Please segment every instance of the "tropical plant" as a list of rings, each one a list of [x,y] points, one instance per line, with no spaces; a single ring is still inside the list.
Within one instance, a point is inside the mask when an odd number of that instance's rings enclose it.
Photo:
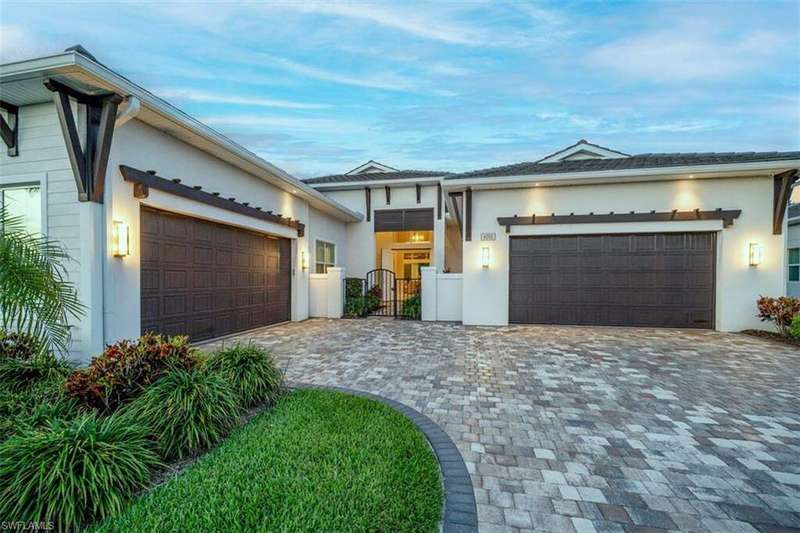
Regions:
[[[421,313],[421,297],[419,293],[418,293],[411,296],[405,300],[402,304],[401,313],[403,317],[409,318],[416,319],[420,317]]]
[[[775,326],[780,334],[787,336],[789,335],[789,328],[794,317],[800,313],[800,298],[786,297],[781,296],[777,298],[769,297],[761,297],[757,300],[758,316],[761,321],[772,322]]]
[[[71,371],[71,366],[65,360],[56,358],[52,353],[41,350],[38,341],[33,337],[18,333],[11,333],[0,330],[0,387],[16,390],[31,387],[34,381],[53,378],[63,383],[64,378]]]
[[[207,363],[208,367],[214,371],[222,372],[229,381],[239,398],[241,405],[248,408],[257,404],[267,403],[271,404],[279,395],[281,387],[283,375],[268,351],[258,345],[252,344],[237,344],[231,347],[222,349],[211,354]]]
[[[344,315],[348,317],[360,317],[365,315],[367,311],[364,289],[364,280],[360,278],[345,278],[345,294]]]
[[[153,450],[146,429],[116,415],[101,419],[94,414],[85,414],[68,421],[50,420],[44,427],[28,428],[0,444],[0,516],[28,523],[51,523],[60,530],[75,530],[95,519],[104,518],[121,511],[125,502],[148,483],[151,469],[161,464]]]
[[[800,340],[800,314],[794,316],[791,322],[789,330],[789,334],[792,338]]]
[[[78,318],[84,314],[84,308],[80,302],[76,288],[68,281],[65,265],[70,259],[64,248],[57,243],[43,236],[27,232],[21,217],[13,217],[0,207],[0,329],[19,332],[36,339],[41,350],[67,354],[71,343],[69,317]]]
[[[230,383],[223,374],[200,367],[192,370],[175,369],[150,386],[123,410],[126,415],[149,428],[157,443],[160,454],[165,458],[182,458],[213,446],[237,424],[240,409],[236,395]]]
[[[102,355],[93,359],[88,368],[74,371],[69,377],[66,384],[68,394],[86,405],[106,411],[115,409],[122,404],[139,395],[146,386],[154,382],[172,368],[191,369],[200,363],[199,353],[189,345],[188,337],[182,336],[168,337],[147,332],[137,341],[124,340],[107,347]]]

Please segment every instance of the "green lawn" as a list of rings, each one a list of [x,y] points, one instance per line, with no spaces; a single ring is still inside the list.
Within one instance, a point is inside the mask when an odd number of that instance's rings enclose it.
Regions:
[[[283,396],[273,409],[256,417],[182,474],[133,502],[122,515],[99,525],[100,531],[169,531],[178,530],[211,531],[219,530],[326,531],[360,530],[381,531],[435,531],[440,520],[443,494],[437,461],[423,434],[403,415],[378,402],[332,391],[298,390]]]

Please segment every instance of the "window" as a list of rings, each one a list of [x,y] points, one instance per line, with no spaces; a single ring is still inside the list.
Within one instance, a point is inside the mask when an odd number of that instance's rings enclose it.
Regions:
[[[0,187],[0,204],[10,218],[20,218],[23,220],[26,230],[31,233],[42,233],[42,224],[41,215],[42,211],[41,202],[41,190],[39,185],[26,185],[22,186],[16,186]]]
[[[326,273],[328,268],[329,267],[335,267],[335,244],[317,240],[316,243],[316,251],[315,260],[316,264],[315,269],[316,273]]]
[[[789,252],[788,257],[789,281],[795,282],[800,281],[800,248],[791,248],[787,251]]]

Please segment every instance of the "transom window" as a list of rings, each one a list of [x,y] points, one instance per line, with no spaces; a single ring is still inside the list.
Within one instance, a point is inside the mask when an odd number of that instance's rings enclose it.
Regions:
[[[25,228],[29,233],[38,234],[42,233],[41,206],[41,189],[39,185],[22,185],[6,186],[0,187],[0,205],[5,211],[9,218],[21,218],[24,224]]]
[[[328,268],[335,266],[335,244],[319,240],[316,240],[316,248],[315,263],[316,261],[315,272],[321,274],[326,273]]]
[[[788,256],[789,281],[800,281],[800,248],[790,248]]]

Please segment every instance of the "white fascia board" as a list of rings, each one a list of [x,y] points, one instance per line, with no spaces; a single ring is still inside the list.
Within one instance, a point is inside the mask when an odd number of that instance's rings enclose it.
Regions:
[[[357,222],[363,220],[364,216],[325,196],[311,187],[204,124],[106,67],[76,52],[68,52],[46,57],[0,65],[0,81],[10,81],[14,78],[28,77],[32,74],[47,73],[68,75],[72,67],[76,67],[105,84],[112,90],[124,96],[135,96],[140,99],[143,106],[164,117],[179,126],[221,147],[241,163],[228,161],[244,171],[257,176],[287,192],[305,200],[313,207],[318,209],[346,222]]]
[[[503,176],[482,176],[459,179],[444,180],[443,184],[450,190],[457,190],[469,187],[473,189],[493,189],[520,188],[534,186],[555,186],[646,181],[664,181],[680,179],[695,179],[733,177],[742,177],[766,175],[800,167],[800,160],[781,160],[773,161],[711,165],[678,166],[641,169],[591,171],[551,174]]]
[[[312,184],[308,185],[320,191],[345,190],[359,190],[367,187],[400,186],[404,187],[419,184],[423,186],[436,185],[434,184],[443,183],[442,177],[426,177],[422,178],[371,180],[366,180],[355,182],[339,182]]]

